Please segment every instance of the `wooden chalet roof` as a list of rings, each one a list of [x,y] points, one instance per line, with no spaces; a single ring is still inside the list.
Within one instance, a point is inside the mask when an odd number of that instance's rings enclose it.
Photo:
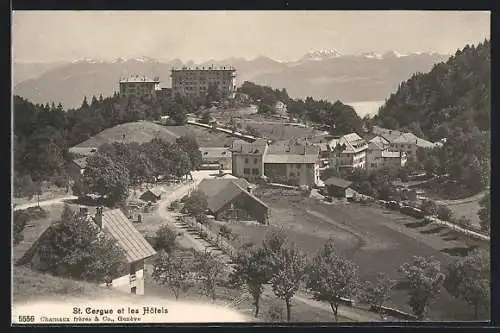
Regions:
[[[102,219],[103,227],[111,236],[117,240],[118,244],[125,252],[126,258],[129,263],[150,257],[156,254],[156,252],[153,248],[137,229],[134,226],[130,220],[124,215],[120,209],[113,209],[115,210],[104,211]]]
[[[133,225],[128,218],[124,215],[120,209],[103,211],[102,221],[104,231],[116,240],[118,245],[124,251],[125,257],[128,263],[133,262],[153,256],[156,252],[143,236]],[[58,223],[47,225],[38,232],[36,238],[30,239],[31,247],[25,251],[16,263],[18,265],[22,265],[30,260],[42,238],[49,237],[56,229],[54,228]],[[88,221],[94,221],[93,216],[87,215]]]

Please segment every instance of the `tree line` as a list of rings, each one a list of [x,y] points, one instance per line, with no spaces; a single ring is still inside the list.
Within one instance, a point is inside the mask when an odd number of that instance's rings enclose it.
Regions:
[[[200,150],[195,138],[187,136],[177,138],[175,143],[169,143],[159,138],[155,138],[148,142],[142,144],[134,143],[124,143],[114,142],[110,144],[106,143],[100,146],[97,153],[87,158],[87,164],[82,177],[76,179],[73,188],[74,195],[98,194],[107,199],[109,205],[113,205],[121,203],[127,198],[129,185],[135,186],[145,182],[154,182],[161,176],[166,177],[170,176],[179,178],[185,176],[200,165],[202,159]]]
[[[311,97],[307,97],[305,100],[299,99],[293,99],[289,97],[286,89],[279,90],[266,86],[262,86],[251,82],[246,81],[238,88],[238,92],[247,94],[257,104],[259,113],[270,114],[275,113],[275,105],[277,101],[281,101],[287,105],[287,111],[289,115],[302,121],[308,121],[326,126],[332,134],[343,134],[363,131],[363,122],[352,107],[339,101],[334,103],[324,100],[315,100]]]

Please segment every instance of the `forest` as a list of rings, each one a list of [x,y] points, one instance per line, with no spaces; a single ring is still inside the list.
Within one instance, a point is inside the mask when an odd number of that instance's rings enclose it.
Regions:
[[[14,194],[18,196],[31,195],[24,190],[26,183],[48,181],[59,186],[65,186],[67,182],[66,164],[74,158],[69,152],[69,148],[97,134],[103,130],[123,123],[141,120],[157,120],[161,115],[168,114],[179,126],[186,122],[186,114],[193,111],[197,106],[192,102],[182,98],[173,99],[168,96],[163,96],[155,100],[139,99],[125,99],[116,94],[106,98],[93,96],[89,104],[85,96],[80,108],[65,110],[60,102],[56,107],[55,103],[35,104],[19,96],[14,96],[14,136],[13,140],[14,160]]]
[[[238,92],[244,93],[250,96],[256,103],[258,107],[259,113],[273,113],[276,102],[280,101],[286,104],[289,116],[296,118],[302,121],[307,121],[326,126],[332,134],[343,134],[362,131],[363,127],[363,122],[352,107],[344,104],[338,100],[334,103],[324,100],[315,100],[311,97],[307,97],[305,100],[299,99],[293,99],[289,97],[286,89],[274,89],[270,87],[258,85],[254,83],[246,81],[238,88]]]
[[[486,40],[476,46],[467,45],[462,50],[458,50],[448,61],[436,64],[429,73],[415,73],[407,82],[402,82],[396,92],[390,95],[374,120],[377,124],[390,129],[407,129],[432,141],[444,138],[456,137],[463,134],[474,135],[479,132],[490,130],[491,97],[491,58],[490,41]]]

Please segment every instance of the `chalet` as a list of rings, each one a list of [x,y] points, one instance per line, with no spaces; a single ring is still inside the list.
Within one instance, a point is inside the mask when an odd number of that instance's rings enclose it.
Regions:
[[[269,207],[263,202],[252,194],[251,187],[249,183],[244,179],[228,179],[221,178],[217,179],[203,179],[198,186],[198,190],[204,193],[207,197],[209,212],[214,215],[217,220],[256,220],[260,223],[264,224],[268,224],[269,214]]]
[[[210,165],[215,164],[222,168],[226,170],[231,169],[232,163],[232,153],[230,149],[222,147],[200,147],[200,151],[202,156],[202,161],[204,165]]]
[[[329,145],[333,152],[330,164],[338,169],[350,168],[348,169],[357,168],[365,168],[366,160],[366,151],[368,147],[367,142],[355,133],[349,133],[351,134],[344,135],[339,138],[332,139],[329,143]]]
[[[249,180],[250,181],[254,181],[265,178],[264,175],[264,156],[268,148],[267,140],[259,139],[251,143],[241,140],[234,140],[231,147],[232,159],[232,174],[237,177],[241,177]]]
[[[140,200],[148,202],[152,202],[154,203],[161,199],[161,194],[162,196],[163,192],[161,189],[157,188],[153,188],[145,191],[139,198]]]
[[[135,294],[144,295],[144,260],[155,255],[156,251],[152,247],[122,212],[120,209],[104,211],[102,207],[98,207],[94,216],[90,215],[84,211],[79,212],[87,217],[85,220],[94,225],[117,241],[117,245],[123,250],[124,254],[123,262],[125,265],[125,270],[118,276],[114,276],[110,277],[110,283],[113,288]],[[16,265],[40,265],[39,249],[43,239],[56,232],[55,223],[47,227],[34,242],[31,246],[16,263]]]
[[[329,177],[324,183],[327,190],[328,195],[338,198],[351,198],[354,192],[351,187],[352,182],[340,178],[334,177]]]
[[[296,185],[318,186],[319,180],[319,160],[320,147],[296,142],[283,144],[281,143],[270,145],[268,150],[264,158],[264,173],[271,181],[289,183]]]

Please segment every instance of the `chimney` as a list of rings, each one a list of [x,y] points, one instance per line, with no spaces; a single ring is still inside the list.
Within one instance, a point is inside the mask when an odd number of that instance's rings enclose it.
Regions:
[[[96,208],[95,223],[99,226],[97,227],[102,228],[102,223],[103,207],[100,206]]]

